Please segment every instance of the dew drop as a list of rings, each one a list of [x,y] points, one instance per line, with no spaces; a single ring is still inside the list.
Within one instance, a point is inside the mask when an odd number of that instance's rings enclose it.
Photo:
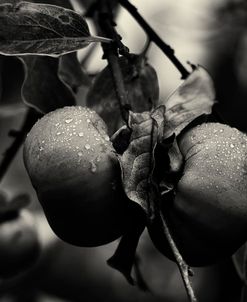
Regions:
[[[78,152],[78,156],[82,156],[84,154],[82,152]]]
[[[61,132],[57,132],[57,136],[61,135]]]
[[[90,161],[91,167],[91,172],[94,173],[97,171],[97,167],[95,163],[92,161],[91,163]]]
[[[68,124],[72,122],[73,120],[71,117],[70,119],[66,119],[65,122],[66,123]]]
[[[86,144],[85,147],[85,149],[89,150],[91,147],[89,144]]]
[[[110,139],[108,135],[105,135],[104,139],[106,140],[104,141],[110,141]]]
[[[84,135],[83,131],[82,133],[81,131],[78,135],[79,137],[83,137]]]
[[[234,145],[234,144],[231,143],[230,146],[232,148],[236,147]]]
[[[91,120],[89,118],[86,120],[88,124],[89,122],[90,124]]]

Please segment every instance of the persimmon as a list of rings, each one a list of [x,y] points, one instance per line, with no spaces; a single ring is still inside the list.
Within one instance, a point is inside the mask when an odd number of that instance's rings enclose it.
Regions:
[[[80,246],[98,246],[113,241],[122,235],[127,224],[126,214],[128,201],[123,192],[121,184],[121,173],[117,157],[106,131],[106,126],[102,119],[93,111],[81,106],[72,106],[58,109],[45,115],[32,128],[25,142],[24,149],[24,161],[32,182],[51,228],[60,238],[69,243]]]
[[[233,253],[246,241],[247,235],[247,136],[238,130],[227,125],[216,123],[206,123],[188,130],[178,138],[178,144],[184,159],[184,168],[182,176],[177,184],[173,201],[168,205],[163,201],[164,210],[169,222],[170,228],[180,252],[188,263],[193,266],[198,266],[211,264]],[[156,222],[149,230],[154,243],[161,252],[172,258],[171,252],[166,241],[158,230]]]

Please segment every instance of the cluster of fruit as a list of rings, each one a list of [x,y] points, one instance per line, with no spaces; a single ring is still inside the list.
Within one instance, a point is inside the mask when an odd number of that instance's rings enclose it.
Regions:
[[[125,233],[133,216],[131,212],[131,204],[124,192],[121,180],[121,173],[118,158],[107,133],[107,128],[103,120],[93,111],[87,108],[78,106],[71,106],[56,110],[47,114],[36,123],[31,130],[25,142],[24,151],[24,159],[26,167],[50,225],[56,234],[65,241],[78,246],[97,246],[113,241]],[[216,123],[204,123],[186,130],[178,136],[178,146],[184,160],[183,171],[174,191],[174,198],[166,213],[176,244],[187,262],[192,265],[204,265],[212,263],[222,257],[230,255],[245,242],[247,226],[247,138],[245,134],[227,125]],[[156,247],[165,255],[172,257],[168,246],[159,230],[154,227],[148,231]]]

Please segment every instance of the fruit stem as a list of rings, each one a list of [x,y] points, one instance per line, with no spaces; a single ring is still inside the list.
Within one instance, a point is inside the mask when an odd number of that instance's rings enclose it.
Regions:
[[[128,127],[128,110],[130,109],[130,105],[128,104],[128,100],[121,70],[118,59],[119,53],[121,53],[126,56],[131,56],[129,53],[128,48],[121,43],[121,38],[116,31],[114,27],[115,25],[113,18],[112,13],[108,7],[106,2],[102,1],[99,6],[97,13],[97,18],[95,18],[101,31],[101,35],[111,38],[114,42],[108,44],[104,43],[101,44],[104,54],[103,58],[106,58],[108,62],[112,77],[119,105],[122,118]]]
[[[193,275],[191,268],[187,265],[179,251],[173,239],[171,234],[167,223],[162,211],[159,211],[162,224],[163,231],[171,248],[180,272],[182,277],[187,294],[190,302],[196,302],[198,301],[194,293],[194,291],[190,281],[189,276]]]
[[[177,58],[174,53],[174,51],[169,45],[165,43],[153,29],[145,20],[140,14],[135,6],[131,4],[128,0],[118,0],[121,5],[128,11],[139,24],[146,33],[151,41],[155,43],[169,59],[171,61],[181,74],[181,79],[186,79],[189,75],[190,74],[187,70]]]
[[[15,139],[12,143],[4,153],[3,158],[0,164],[0,180],[1,182],[10,165],[12,161],[17,153],[25,138],[27,134],[37,119],[40,115],[33,109],[28,109],[25,119],[21,128],[19,131],[10,131],[9,135],[14,134]]]

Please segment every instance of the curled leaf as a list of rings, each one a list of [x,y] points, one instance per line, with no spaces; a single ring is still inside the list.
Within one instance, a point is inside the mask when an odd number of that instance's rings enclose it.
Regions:
[[[202,67],[198,65],[193,71],[185,80],[182,84],[168,99],[165,103],[166,109],[165,118],[166,116],[166,123],[164,128],[163,137],[164,139],[169,137],[175,133],[177,137],[178,134],[189,124],[198,117],[204,114],[210,114],[212,110],[212,107],[215,101],[215,92],[213,82],[210,76],[206,70]]]
[[[159,96],[159,88],[157,75],[153,67],[149,64],[143,56],[134,55],[130,60],[124,57],[119,58],[119,63],[123,76],[128,102],[132,111],[139,113],[150,110],[151,108],[156,106]],[[104,120],[108,126],[109,131],[111,135],[124,124],[121,118],[120,110],[109,66],[107,66],[97,76],[87,96],[87,106],[95,110]]]
[[[82,16],[72,10],[62,7],[53,5],[36,3],[14,1],[12,0],[0,4],[0,53],[6,55],[24,55],[31,54],[57,56],[75,51],[86,46],[91,42],[101,41],[109,42],[109,39],[90,36],[88,25]]]

